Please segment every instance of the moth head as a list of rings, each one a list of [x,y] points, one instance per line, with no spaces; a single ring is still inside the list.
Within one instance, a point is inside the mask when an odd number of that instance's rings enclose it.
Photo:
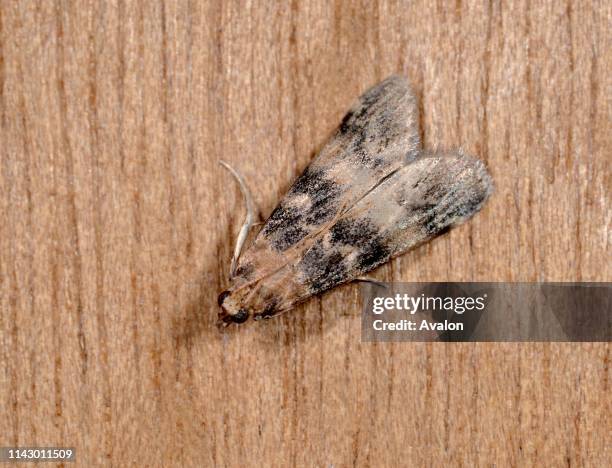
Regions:
[[[223,291],[218,298],[218,303],[221,308],[221,311],[218,315],[220,321],[226,326],[233,323],[238,324],[244,323],[249,317],[249,313],[247,309],[239,307],[232,295],[231,291]]]

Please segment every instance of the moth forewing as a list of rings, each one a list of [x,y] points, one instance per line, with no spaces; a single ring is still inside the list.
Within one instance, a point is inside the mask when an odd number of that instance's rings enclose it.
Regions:
[[[373,187],[380,180],[406,163],[416,158],[420,147],[416,100],[406,80],[397,76],[392,76],[366,92],[347,113],[333,136],[307,168],[297,179],[266,222],[255,242],[256,248],[243,256],[245,265],[260,248],[283,252],[298,244],[309,235],[323,227],[343,209],[351,206]]]

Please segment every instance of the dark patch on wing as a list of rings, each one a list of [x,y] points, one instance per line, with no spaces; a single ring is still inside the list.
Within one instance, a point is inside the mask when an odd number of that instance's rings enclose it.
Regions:
[[[459,214],[457,208],[451,210],[443,213],[438,209],[438,205],[432,204],[425,204],[418,207],[412,207],[412,213],[418,215],[421,220],[420,225],[425,234],[429,237],[441,234],[448,231],[450,228],[449,222]]]
[[[368,271],[387,260],[391,254],[390,250],[377,232],[375,227],[369,219],[361,219],[351,220],[345,219],[338,222],[331,230],[331,247],[325,247],[320,239],[306,254],[297,266],[304,273],[311,285],[310,289],[313,294],[319,293],[362,273]],[[342,244],[354,247],[358,254],[353,264],[348,264],[344,254],[339,248]]]
[[[437,213],[436,209],[437,205],[434,203],[423,203],[419,205],[414,205],[414,204],[405,206],[406,212],[409,217],[416,216],[418,217],[421,227],[423,227],[427,234],[434,234],[437,228],[436,225],[436,219]]]
[[[397,137],[401,130],[401,116],[396,116],[395,102],[388,102],[375,110],[375,105],[383,100],[386,88],[393,84],[389,82],[383,85],[372,88],[361,97],[359,104],[352,109],[344,116],[338,129],[338,136],[342,138],[351,138],[350,142],[345,153],[347,158],[353,158],[361,164],[371,169],[377,169],[388,162],[379,155],[385,150],[393,138]]]
[[[369,241],[376,236],[377,230],[370,220],[366,218],[360,219],[353,219],[345,218],[339,220],[330,230],[332,244],[339,244],[357,246]]]
[[[265,236],[269,238],[273,247],[279,251],[283,251],[298,242],[309,233],[302,227],[301,220],[304,212],[294,207],[284,207],[281,203],[273,212],[269,218],[262,232]]]
[[[433,184],[422,195],[423,200],[435,200],[435,203],[431,201],[422,203],[421,205],[406,205],[404,206],[409,216],[417,215],[420,221],[420,225],[427,236],[432,236],[441,234],[449,229],[454,221],[459,220],[476,212],[477,209],[487,197],[487,193],[483,191],[467,192],[462,191],[458,192],[453,187],[443,195],[443,187]],[[399,204],[404,205],[404,203],[401,199]],[[419,181],[416,185],[423,181]]]
[[[352,121],[354,116],[354,112],[350,109],[343,118],[339,127],[339,133],[341,134],[345,134],[350,132],[353,133],[353,123]]]
[[[385,262],[390,258],[391,252],[382,240],[377,237],[375,237],[362,247],[360,253],[357,258],[357,262],[358,270],[364,273]]]
[[[368,118],[363,118],[367,115],[371,108],[379,99],[384,87],[373,87],[360,98],[359,103],[354,109],[349,110],[342,120],[338,131],[342,134],[353,133],[358,133],[365,128],[368,122]]]
[[[310,201],[310,206],[306,209],[302,209],[281,203],[273,212],[262,231],[263,235],[269,238],[273,247],[279,251],[283,251],[299,242],[310,232],[308,225],[319,225],[333,218],[337,212],[338,200],[342,191],[340,186],[335,182],[325,177],[325,171],[319,168],[308,167],[297,179],[286,197],[290,200],[292,196],[307,195]]]
[[[314,225],[318,225],[330,220],[336,215],[338,205],[336,200],[338,197],[340,191],[336,183],[326,187],[327,192],[322,192],[311,198],[312,204],[306,215],[305,220],[306,223]]]
[[[336,214],[337,200],[341,193],[341,188],[336,182],[325,177],[325,170],[318,168],[308,167],[295,182],[291,188],[289,194],[304,194],[308,196],[312,204],[305,213],[304,220],[307,224],[317,225],[329,220]]]
[[[292,207],[285,207],[281,202],[274,210],[268,219],[262,231],[264,235],[268,235],[280,229],[283,229],[298,219],[300,214],[298,210]]]
[[[276,237],[272,243],[273,247],[279,251],[283,251],[294,245],[304,238],[309,232],[298,225],[294,225],[288,227],[284,230],[279,231]]]
[[[465,197],[449,209],[441,213],[438,219],[433,219],[426,227],[428,234],[439,234],[447,228],[450,228],[451,224],[454,220],[460,219],[468,215],[475,213],[479,205],[483,202],[486,197],[486,192],[476,192],[467,196],[464,194],[458,196]]]
[[[344,260],[344,256],[337,250],[333,248],[325,248],[320,240],[306,252],[304,256],[297,265],[298,269],[302,271],[310,284],[310,289],[313,294],[317,294],[333,287],[342,282],[347,278],[348,272]]]
[[[312,166],[308,166],[303,172],[295,181],[291,188],[289,193],[310,194],[314,193],[318,188],[318,183],[324,173],[323,169],[317,168],[313,168]]]

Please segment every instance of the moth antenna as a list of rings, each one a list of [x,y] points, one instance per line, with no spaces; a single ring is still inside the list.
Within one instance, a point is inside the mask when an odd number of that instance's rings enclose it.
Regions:
[[[232,259],[230,269],[230,277],[234,277],[238,260],[250,229],[254,222],[255,214],[255,209],[253,199],[251,193],[242,176],[232,167],[224,161],[220,160],[219,163],[231,173],[238,183],[246,204],[246,216],[237,238]]]

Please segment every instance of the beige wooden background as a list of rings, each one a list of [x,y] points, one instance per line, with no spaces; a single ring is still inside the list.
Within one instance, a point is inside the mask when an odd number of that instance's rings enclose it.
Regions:
[[[376,271],[377,279],[440,281],[612,281],[610,247],[612,3],[603,1],[312,2],[142,1],[0,1],[0,445],[64,445],[76,447],[79,466],[456,466],[606,466],[611,462],[610,346],[606,344],[361,344],[359,286],[348,285],[312,301],[279,319],[218,332],[216,297],[226,284],[231,250],[245,211],[239,189],[217,162],[221,157],[243,171],[265,216],[330,135],[353,100],[368,87],[394,71],[409,77],[419,98],[421,131],[426,147],[461,147],[486,161],[497,183],[494,197],[470,223]]]

